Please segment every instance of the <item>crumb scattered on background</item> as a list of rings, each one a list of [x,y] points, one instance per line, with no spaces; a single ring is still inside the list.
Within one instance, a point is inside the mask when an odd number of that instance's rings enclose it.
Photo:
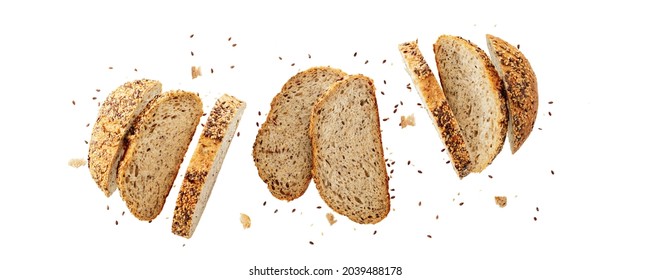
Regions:
[[[408,126],[415,126],[415,121],[414,114],[412,114],[408,116],[401,116],[400,126],[403,128],[407,127]]]
[[[86,160],[81,158],[74,158],[69,160],[68,165],[75,168],[79,168],[79,167],[87,165],[86,164]]]
[[[247,214],[241,213],[240,214],[240,221],[244,229],[246,229],[250,228],[251,224],[251,220],[249,216]]]
[[[495,202],[499,207],[504,208],[507,204],[507,197],[505,196],[495,196]]]
[[[327,212],[326,217],[330,225],[332,225],[338,221],[335,219],[333,214],[332,213],[328,213]]]
[[[192,80],[202,75],[201,72],[201,68],[196,66],[192,66],[191,69]]]

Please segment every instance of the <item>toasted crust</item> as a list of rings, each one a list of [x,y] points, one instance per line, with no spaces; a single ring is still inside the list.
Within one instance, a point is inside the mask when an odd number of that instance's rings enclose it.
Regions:
[[[281,91],[272,100],[269,114],[259,130],[253,148],[253,157],[260,178],[266,183],[271,194],[278,199],[290,201],[302,196],[306,190],[311,179],[312,162],[311,145],[309,138],[309,119],[313,106],[332,83],[343,78],[347,75],[341,70],[329,67],[313,67],[297,74],[288,80],[283,86]]]
[[[180,90],[174,90],[157,95],[138,116],[128,134],[124,140],[125,150],[123,157],[119,162],[117,177],[118,189],[130,212],[137,218],[144,221],[151,221],[161,212],[202,114],[202,103],[197,94]],[[170,104],[180,104],[182,101],[185,108],[181,112]],[[157,121],[168,120],[165,128],[159,127]],[[172,110],[179,115],[166,114]],[[161,136],[151,139],[154,134]]]
[[[172,225],[172,232],[177,235],[188,238],[192,236],[200,220],[215,183],[228,149],[245,108],[246,104],[234,97],[226,94],[217,100],[210,114],[201,134],[185,174],[176,203]]]
[[[125,83],[111,93],[100,107],[97,119],[93,127],[91,138],[89,144],[88,164],[91,175],[99,187],[108,198],[117,188],[116,179],[118,162],[124,152],[123,139],[131,127],[135,119],[145,107],[152,98],[160,93],[162,86],[160,82],[153,80],[142,79]]]
[[[428,109],[427,111],[447,149],[457,175],[462,178],[469,174],[471,169],[470,155],[465,145],[465,141],[462,135],[461,130],[452,112],[440,86],[418,47],[417,41],[403,43],[399,45],[400,52],[406,65],[406,69],[414,83],[421,98],[426,104]]]
[[[461,128],[472,163],[471,172],[479,173],[492,163],[502,149],[507,132],[508,115],[507,104],[503,87],[503,83],[486,53],[476,45],[459,36],[441,35],[433,46],[443,91]],[[484,96],[473,95],[470,100],[464,99],[460,100],[463,94],[453,95],[451,91],[470,92],[466,87],[461,90],[454,89],[453,84],[459,80],[470,80],[468,84],[484,87],[480,92],[488,94]],[[453,67],[464,67],[468,65],[473,65],[477,68],[459,70],[455,73],[445,71],[445,55],[463,61],[466,65]],[[481,106],[483,111],[466,107],[471,102]],[[469,54],[469,57],[462,57],[461,53]],[[471,77],[470,71],[476,75]]]
[[[488,34],[487,33],[486,38],[490,55],[497,70],[504,83],[508,106],[509,115],[508,130],[508,135],[511,151],[514,154],[521,147],[532,131],[536,119],[538,108],[538,92],[536,76],[528,60],[519,49],[510,44],[498,37]]]
[[[384,159],[382,139],[374,84],[371,79],[362,75],[350,75],[340,81],[334,83],[315,105],[311,116],[309,132],[311,137],[313,153],[313,178],[320,195],[331,209],[359,224],[375,224],[384,219],[390,211],[390,195],[388,189],[388,178]],[[363,85],[363,89],[355,88],[354,85]],[[331,142],[335,142],[335,148],[330,147]],[[351,117],[350,110],[354,110],[355,114]],[[356,99],[351,96],[356,94],[360,95]]]

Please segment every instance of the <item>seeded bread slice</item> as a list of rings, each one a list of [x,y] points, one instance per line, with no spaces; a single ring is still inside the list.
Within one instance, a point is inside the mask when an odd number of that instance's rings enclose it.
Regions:
[[[403,43],[399,45],[399,49],[405,63],[407,72],[408,72],[421,98],[427,106],[427,111],[445,145],[454,167],[457,174],[461,179],[470,173],[471,167],[470,157],[460,127],[455,118],[453,113],[437,80],[424,58],[418,46],[417,41]]]
[[[504,82],[505,91],[507,99],[509,116],[508,129],[508,137],[511,150],[513,154],[521,147],[530,134],[533,129],[537,114],[538,108],[538,98],[537,81],[536,76],[529,62],[520,50],[502,39],[498,37],[488,34],[486,37],[488,44],[488,50],[499,75]]]
[[[123,139],[131,127],[134,120],[145,107],[152,98],[161,92],[162,86],[160,82],[152,80],[143,79],[125,83],[113,91],[106,99],[100,107],[97,119],[93,127],[91,138],[89,143],[88,166],[92,177],[103,192],[108,198],[117,188],[116,178],[118,162],[124,152]]]
[[[151,221],[160,213],[174,181],[196,128],[202,114],[202,103],[198,95],[194,93],[177,90],[164,93],[155,97],[137,118],[125,141],[125,152],[118,168],[118,186],[121,195],[131,213],[140,220]]]
[[[467,40],[457,36],[441,35],[434,45],[435,57],[443,91],[463,134],[472,164],[472,172],[480,172],[488,166],[502,149],[507,131],[508,111],[502,81],[486,53],[477,46]]]
[[[260,178],[266,183],[271,194],[278,199],[290,201],[300,197],[306,190],[311,179],[312,162],[311,145],[309,134],[309,121],[313,106],[322,94],[335,82],[344,78],[346,74],[340,70],[328,67],[314,67],[297,74],[287,81],[280,92],[273,98],[269,114],[259,130],[253,148],[253,156]]]
[[[191,238],[200,220],[215,183],[222,164],[246,106],[244,102],[230,95],[224,95],[217,100],[199,137],[197,146],[190,161],[184,177],[176,203],[172,225],[172,233],[183,237]]]
[[[334,84],[314,107],[310,123],[310,132],[313,150],[313,175],[316,186],[321,196],[330,208],[353,221],[360,224],[377,223],[386,217],[390,209],[390,201],[388,189],[388,180],[384,158],[378,112],[373,81],[369,78],[362,75],[352,75]]]

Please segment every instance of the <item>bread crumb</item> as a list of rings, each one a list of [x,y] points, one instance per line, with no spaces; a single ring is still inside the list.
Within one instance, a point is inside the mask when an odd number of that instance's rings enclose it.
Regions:
[[[201,72],[201,68],[196,66],[192,66],[191,69],[192,80],[202,75]]]
[[[326,216],[327,219],[330,225],[332,225],[336,223],[338,221],[333,217],[335,216],[331,213],[327,213]]]
[[[87,165],[86,164],[86,160],[84,159],[79,158],[69,159],[68,165],[75,168],[79,168],[79,167]]]
[[[408,126],[415,126],[415,121],[414,114],[412,114],[408,116],[401,116],[400,126],[403,128],[407,127]]]
[[[495,196],[495,202],[499,207],[504,208],[507,204],[507,197],[505,196]]]
[[[244,229],[246,229],[250,228],[251,224],[251,220],[249,216],[247,214],[241,213],[240,214],[240,221]]]

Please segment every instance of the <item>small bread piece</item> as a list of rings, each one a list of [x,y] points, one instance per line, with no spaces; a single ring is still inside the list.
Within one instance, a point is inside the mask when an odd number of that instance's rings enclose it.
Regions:
[[[311,179],[312,161],[312,149],[309,134],[309,121],[313,106],[333,83],[344,78],[347,74],[340,70],[329,67],[314,67],[297,74],[287,81],[280,92],[272,100],[269,114],[259,130],[253,148],[253,156],[260,178],[266,183],[271,194],[278,199],[289,201],[293,200],[303,195],[307,188]]]
[[[465,141],[460,128],[441,88],[436,78],[424,58],[418,46],[417,41],[403,43],[399,45],[399,49],[405,63],[406,69],[414,83],[421,98],[426,104],[428,109],[427,111],[437,130],[441,139],[446,146],[446,150],[449,155],[456,173],[461,179],[470,173],[471,167],[470,155],[466,147]]]
[[[486,53],[477,46],[467,40],[456,36],[442,35],[438,39],[433,48],[443,91],[456,120],[460,126],[472,163],[472,172],[481,172],[490,164],[502,149],[507,132],[508,112],[502,81]]]
[[[251,224],[251,220],[249,216],[247,214],[241,213],[240,214],[240,221],[243,227],[243,229],[247,229],[250,228]]]
[[[92,177],[103,192],[108,198],[117,188],[116,178],[118,162],[122,157],[124,151],[123,140],[125,136],[130,129],[135,119],[142,111],[152,98],[161,92],[162,86],[160,82],[153,80],[142,79],[125,83],[111,93],[100,107],[97,119],[93,127],[91,138],[89,143],[88,166]]]
[[[172,232],[177,235],[190,238],[193,234],[200,220],[211,193],[233,137],[246,107],[245,103],[232,96],[225,94],[217,100],[200,135],[197,146],[188,165],[176,203],[172,224]]]
[[[512,154],[518,151],[530,134],[533,129],[537,114],[538,108],[538,92],[536,76],[528,60],[519,49],[510,44],[498,37],[488,34],[486,36],[488,46],[488,50],[495,66],[504,84],[508,107],[509,116],[508,129],[508,138]]]
[[[164,93],[156,96],[136,119],[133,126],[125,140],[125,153],[119,165],[117,181],[121,196],[131,213],[140,220],[151,221],[161,212],[184,157],[202,114],[202,103],[197,94],[178,90]]]
[[[331,209],[353,221],[360,224],[377,223],[386,217],[390,209],[390,201],[388,189],[388,179],[384,159],[380,127],[374,84],[371,79],[362,75],[352,75],[334,84],[314,107],[310,124],[310,132],[313,150],[313,175],[316,186],[321,196]]]

